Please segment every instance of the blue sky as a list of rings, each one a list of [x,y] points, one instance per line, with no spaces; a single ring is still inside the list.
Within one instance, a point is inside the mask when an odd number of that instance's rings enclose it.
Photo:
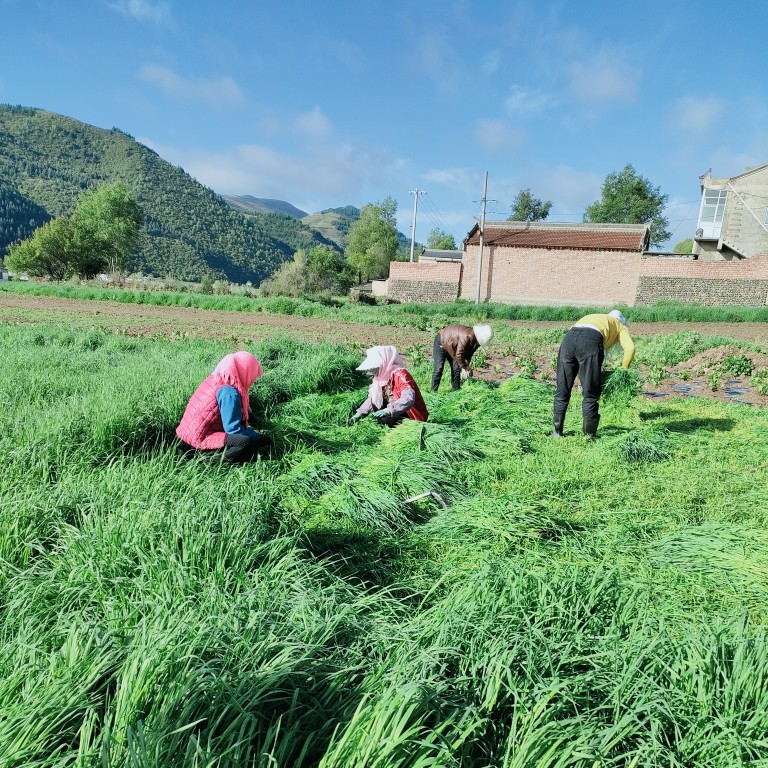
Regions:
[[[421,189],[415,237],[422,241],[437,226],[462,239],[480,214],[484,172],[488,173],[488,219],[506,219],[515,194],[523,188],[554,202],[550,221],[580,221],[585,207],[598,198],[604,177],[628,163],[669,196],[670,246],[694,233],[700,195],[698,175],[711,167],[714,176],[730,176],[768,160],[768,71],[765,38],[768,3],[730,4],[708,0],[527,2],[424,0],[420,2],[208,0],[0,0],[3,52],[0,58],[0,102],[48,109],[103,128],[119,127],[218,193],[283,199],[308,212],[350,204],[359,207],[390,195],[397,201],[399,228],[410,237],[414,197],[408,190]]]

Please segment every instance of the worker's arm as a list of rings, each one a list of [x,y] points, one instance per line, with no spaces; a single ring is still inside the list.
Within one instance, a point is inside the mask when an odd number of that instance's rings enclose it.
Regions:
[[[219,388],[216,394],[217,402],[219,409],[224,430],[227,434],[236,435],[246,435],[252,438],[257,437],[257,433],[252,429],[244,425],[242,418],[243,415],[241,399],[237,390],[230,386],[225,385]]]
[[[622,367],[625,369],[629,368],[635,353],[635,346],[627,329],[622,326],[619,337],[619,342],[622,347],[624,356],[623,357]]]

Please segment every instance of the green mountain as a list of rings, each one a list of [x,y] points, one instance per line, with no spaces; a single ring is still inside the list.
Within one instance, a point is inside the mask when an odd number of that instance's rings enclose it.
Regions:
[[[241,196],[237,195],[222,195],[222,198],[230,205],[236,209],[248,213],[260,212],[263,213],[281,213],[297,219],[301,219],[307,216],[308,214],[285,201],[272,199],[258,198],[248,195]]]
[[[346,248],[349,226],[360,217],[360,210],[352,205],[340,208],[327,209],[320,212],[306,215],[302,219],[302,223],[320,233],[326,238],[337,244],[342,249]]]
[[[350,225],[360,217],[360,209],[349,205],[343,207],[326,209],[320,212],[304,216],[300,221],[337,245],[343,250],[346,246]],[[410,249],[410,239],[397,230],[397,237],[400,251],[404,252]]]
[[[129,268],[161,276],[171,275],[180,279],[199,279],[204,275],[257,283],[267,277],[299,248],[309,249],[319,244],[336,245],[298,220],[284,213],[243,213],[228,205],[221,197],[119,129],[104,130],[67,117],[38,109],[0,104],[0,254],[11,242],[28,237],[36,227],[53,217],[72,214],[78,196],[87,189],[105,182],[121,181],[131,190],[145,213],[146,236]]]

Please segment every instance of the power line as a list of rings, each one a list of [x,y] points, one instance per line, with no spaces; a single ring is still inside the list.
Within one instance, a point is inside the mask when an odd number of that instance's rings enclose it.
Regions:
[[[433,213],[436,219],[433,218],[434,223],[440,228],[450,232],[456,237],[457,235],[456,231],[448,223],[439,210],[429,194],[425,193],[425,208],[429,208],[430,212]]]

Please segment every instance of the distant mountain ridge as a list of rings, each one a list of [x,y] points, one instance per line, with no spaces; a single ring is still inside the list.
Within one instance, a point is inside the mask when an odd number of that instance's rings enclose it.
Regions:
[[[300,210],[286,201],[263,198],[257,198],[250,195],[238,196],[240,195],[222,195],[223,199],[234,208],[249,213],[259,212],[264,213],[281,213],[297,219],[301,219],[308,216],[307,212]]]
[[[242,282],[262,282],[299,248],[310,249],[320,244],[340,249],[338,244],[284,211],[245,213],[235,209],[220,196],[119,129],[104,130],[46,110],[0,104],[0,255],[9,243],[28,237],[35,228],[51,218],[71,214],[81,192],[105,182],[122,182],[132,191],[145,214],[145,238],[129,268],[157,275],[196,280],[206,275]],[[291,210],[304,213],[286,203]]]

